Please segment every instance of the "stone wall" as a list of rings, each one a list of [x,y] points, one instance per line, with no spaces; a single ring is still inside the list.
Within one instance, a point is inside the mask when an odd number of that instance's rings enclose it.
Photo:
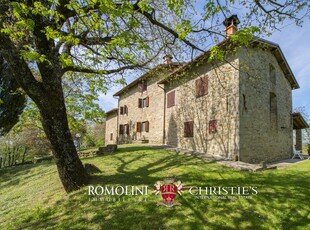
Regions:
[[[144,78],[147,82],[147,90],[139,93],[137,84],[123,92],[119,98],[119,108],[126,105],[128,109],[128,114],[118,114],[118,125],[129,125],[129,134],[119,135],[119,143],[128,143],[145,140],[153,144],[159,144],[163,143],[184,149],[192,150],[206,154],[218,155],[235,160],[240,160],[245,162],[256,163],[263,161],[272,161],[290,157],[292,148],[292,120],[291,116],[292,104],[291,86],[285,77],[276,59],[270,51],[257,48],[241,48],[234,55],[230,54],[225,57],[228,62],[210,64],[205,60],[195,64],[164,84],[158,86],[157,81],[167,75],[170,69],[164,68],[151,70]],[[106,140],[107,144],[115,144],[116,140],[110,141],[110,133],[117,137],[117,114],[107,118],[107,127]],[[206,95],[196,98],[196,80],[208,76],[208,91]],[[184,137],[184,123],[188,121],[193,121],[194,131],[193,137]],[[175,90],[175,105],[169,108],[166,106],[167,94]],[[137,132],[137,122],[144,122],[149,121],[149,132]],[[138,108],[138,99],[149,97],[149,106],[144,108]],[[216,120],[216,132],[210,132],[209,122]],[[272,73],[269,71],[272,65]]]
[[[166,117],[166,144],[176,146],[180,148],[194,150],[205,154],[220,155],[229,158],[235,158],[239,150],[238,122],[239,94],[238,90],[239,80],[238,66],[239,62],[235,55],[227,58],[230,63],[217,63],[214,65],[209,64],[205,61],[198,67],[194,67],[190,70],[175,78],[165,85],[167,94],[175,89],[175,107],[167,108]],[[196,80],[203,76],[208,76],[208,92],[206,95],[196,98]],[[184,137],[184,121],[194,121],[194,133],[193,137]],[[213,133],[209,133],[209,122],[216,119],[217,127],[217,132]]]
[[[256,48],[243,48],[240,53],[240,109],[240,160],[245,162],[256,163],[262,161],[271,161],[291,157],[292,141],[292,120],[291,116],[292,104],[292,100],[291,87],[288,81],[285,77],[274,56],[269,51]],[[270,63],[273,67],[275,72],[275,82],[272,78],[270,71]]]
[[[119,125],[124,125],[129,124],[129,135],[123,134],[119,136],[119,143],[132,143],[132,142],[145,140],[153,144],[163,144],[163,129],[164,107],[164,95],[163,84],[161,87],[157,84],[158,80],[162,78],[167,74],[169,69],[163,67],[159,67],[148,73],[148,76],[146,76],[147,86],[147,90],[143,92],[138,92],[138,88],[137,84],[132,87],[122,94],[119,98],[119,107],[127,105],[128,109],[128,114],[119,115]],[[149,132],[137,132],[137,122],[144,122],[149,121]],[[138,98],[143,99],[147,97],[149,97],[149,106],[144,108],[138,108]]]
[[[106,145],[111,144],[116,144],[117,142],[117,119],[118,111],[116,110],[107,114],[106,120],[106,124],[105,143]]]

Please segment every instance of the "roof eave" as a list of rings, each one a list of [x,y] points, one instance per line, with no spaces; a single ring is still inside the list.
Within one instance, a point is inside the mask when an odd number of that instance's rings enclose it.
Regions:
[[[297,121],[295,122],[299,124],[295,124],[299,126],[298,127],[297,129],[304,129],[309,128],[309,126],[307,122],[306,122],[304,118],[300,112],[296,112],[292,114],[293,116],[293,122],[295,121]]]
[[[154,70],[160,67],[167,67],[171,66],[184,65],[184,63],[173,63],[171,64],[160,64],[150,70],[142,75],[141,76],[130,83],[114,94],[113,96],[119,96],[128,89],[129,89],[135,85],[140,81],[141,81],[141,79],[149,77],[147,76],[150,72],[150,71]]]
[[[105,113],[106,115],[110,114],[114,112],[117,112],[118,110],[118,108],[113,108],[115,109],[112,109],[108,111]]]

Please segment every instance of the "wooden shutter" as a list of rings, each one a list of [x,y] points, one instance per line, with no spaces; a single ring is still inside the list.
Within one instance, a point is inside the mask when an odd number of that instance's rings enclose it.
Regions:
[[[145,124],[145,132],[149,132],[149,121],[146,121]]]
[[[188,132],[189,134],[188,127],[188,123],[186,122],[184,122],[184,137],[188,137]]]
[[[200,78],[195,81],[196,89],[196,97],[200,97],[201,95],[201,86],[202,88],[201,81],[202,83],[201,78]]]
[[[200,97],[206,95],[208,91],[208,76],[203,76],[205,77],[201,77],[195,81],[196,89],[196,97]]]
[[[212,133],[217,133],[217,120],[212,120],[210,121],[209,122],[209,131],[210,135]]]
[[[208,92],[208,76],[205,76],[202,78],[203,82],[203,95],[202,96],[207,94]]]
[[[187,121],[189,122],[184,122],[184,137],[193,137],[193,121]]]
[[[142,108],[142,99],[140,97],[138,100],[138,108]]]
[[[128,108],[125,104],[124,109],[124,114],[128,115]]]
[[[146,107],[149,107],[149,97],[146,97],[145,101],[146,99]]]
[[[124,107],[122,105],[120,108],[120,113],[121,115],[124,114]]]
[[[119,125],[119,132],[120,136],[122,134],[124,134],[124,126],[123,125]]]
[[[126,134],[129,135],[129,124],[126,124]]]
[[[141,122],[137,122],[137,132],[141,132]]]
[[[167,108],[169,108],[175,105],[175,91],[171,91],[173,92],[169,92],[167,95]]]

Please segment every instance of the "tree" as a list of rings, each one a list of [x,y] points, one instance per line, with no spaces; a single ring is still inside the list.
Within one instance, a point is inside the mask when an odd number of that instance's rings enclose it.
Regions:
[[[107,86],[113,74],[124,74],[125,70],[142,68],[152,62],[163,50],[173,48],[171,46],[184,44],[190,48],[193,57],[194,51],[205,52],[206,43],[202,38],[208,39],[221,34],[218,30],[218,19],[229,13],[229,8],[218,1],[208,1],[204,7],[205,11],[202,18],[197,21],[192,21],[192,15],[196,15],[191,1],[181,0],[163,0],[155,1],[141,0],[133,1],[127,0],[119,1],[75,0],[15,1],[1,0],[0,9],[0,54],[9,64],[12,70],[12,77],[39,108],[43,127],[46,134],[51,143],[60,178],[66,191],[70,192],[87,183],[88,176],[78,156],[70,133],[62,81],[64,74],[68,72],[78,72],[87,74],[83,80],[91,82],[91,86],[102,91]],[[253,7],[246,17],[250,18],[260,18],[263,22],[262,26],[267,26],[269,22],[271,26],[288,18],[300,22],[299,12],[309,11],[308,1],[294,0],[288,1],[284,4],[280,4],[275,1],[257,1],[252,2],[242,1],[244,5]],[[225,5],[234,4],[235,0],[227,0]],[[123,76],[116,81],[124,82]],[[244,37],[244,33],[240,33],[240,37]],[[256,31],[251,29],[244,32]],[[204,44],[201,48],[198,44]]]
[[[13,126],[17,123],[20,115],[24,109],[26,100],[24,94],[18,89],[19,87],[15,79],[11,79],[11,71],[8,64],[4,60],[1,56],[0,58],[0,136],[1,136],[9,132]]]

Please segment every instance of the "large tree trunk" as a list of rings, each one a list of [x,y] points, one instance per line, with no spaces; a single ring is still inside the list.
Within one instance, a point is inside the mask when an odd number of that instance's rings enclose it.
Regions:
[[[69,129],[62,87],[60,67],[56,65],[45,65],[49,68],[44,68],[41,72],[42,81],[36,79],[33,75],[26,62],[22,59],[21,59],[18,51],[14,46],[10,39],[5,35],[0,33],[0,53],[9,64],[9,65],[12,70],[12,74],[19,84],[28,95],[35,102],[39,109],[41,114],[43,127],[48,138],[51,143],[54,157],[55,158],[60,178],[66,192],[70,192],[79,188],[88,183],[88,175],[79,158]]]
[[[67,193],[78,189],[82,186],[86,184],[88,180],[88,176],[78,156],[68,125],[66,110],[63,98],[62,92],[59,92],[59,95],[55,95],[55,91],[50,95],[46,95],[45,100],[42,100],[39,106],[40,111],[42,119],[42,123],[46,134],[51,143],[54,156],[58,170],[59,176]]]
[[[53,72],[49,72],[49,81],[44,82],[43,91],[44,95],[41,95],[39,90],[38,94],[32,96],[32,98],[36,103],[40,111],[42,124],[47,137],[51,143],[53,153],[58,170],[59,176],[66,192],[70,192],[78,189],[87,183],[88,179],[88,175],[82,163],[79,158],[69,129],[66,110],[60,74],[55,67]],[[43,79],[47,76],[42,76]]]

